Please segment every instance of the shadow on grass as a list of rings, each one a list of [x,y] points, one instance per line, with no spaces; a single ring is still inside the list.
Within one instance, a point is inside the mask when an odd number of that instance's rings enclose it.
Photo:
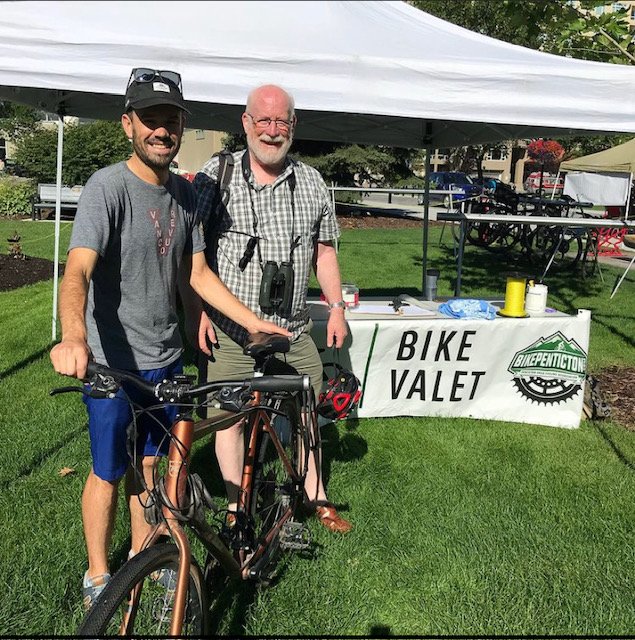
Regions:
[[[354,431],[358,424],[358,420],[349,418],[346,422],[346,432],[340,436],[339,429],[335,423],[328,423],[321,428],[322,448],[323,453],[322,470],[323,482],[328,494],[328,488],[332,464],[334,460],[341,462],[349,462],[362,459],[366,455],[368,448],[367,441]],[[349,505],[334,501],[337,510],[345,512],[349,510]]]
[[[37,351],[3,371],[0,371],[0,380],[14,374],[40,359],[44,355],[50,351],[54,344],[53,341],[43,348]]]
[[[592,312],[592,318],[595,324],[602,326],[610,331],[615,336],[619,336],[623,342],[633,349],[635,346],[635,338],[631,335],[625,333],[619,328],[627,326],[627,322],[632,320],[631,317],[619,315],[608,315],[596,312]]]
[[[602,424],[597,421],[593,421],[592,423],[604,440],[612,450],[621,463],[630,470],[635,471],[635,461],[631,459],[626,455],[604,427]]]
[[[4,490],[20,479],[31,474],[44,464],[47,459],[54,455],[78,437],[83,432],[88,428],[86,422],[82,426],[66,433],[65,437],[57,442],[47,449],[41,451],[24,466],[8,479],[0,480],[0,491]]]

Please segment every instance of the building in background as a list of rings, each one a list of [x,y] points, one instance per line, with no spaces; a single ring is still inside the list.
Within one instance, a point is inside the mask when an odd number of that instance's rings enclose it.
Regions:
[[[223,148],[222,140],[226,134],[223,132],[199,129],[186,129],[183,136],[180,150],[175,159],[178,165],[179,173],[188,174],[194,174],[200,170],[213,154],[219,151]]]

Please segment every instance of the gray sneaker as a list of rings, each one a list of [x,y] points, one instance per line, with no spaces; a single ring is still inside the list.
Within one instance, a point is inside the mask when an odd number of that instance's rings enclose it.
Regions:
[[[101,574],[92,578],[88,577],[88,571],[86,571],[83,580],[82,592],[84,609],[87,611],[91,608],[97,598],[101,593],[112,576],[109,573]]]

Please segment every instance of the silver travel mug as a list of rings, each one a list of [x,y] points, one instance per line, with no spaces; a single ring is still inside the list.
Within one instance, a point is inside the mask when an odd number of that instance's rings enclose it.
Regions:
[[[435,300],[437,296],[437,288],[438,278],[441,272],[437,269],[427,269],[425,279],[425,289],[424,294],[425,300],[430,301]]]

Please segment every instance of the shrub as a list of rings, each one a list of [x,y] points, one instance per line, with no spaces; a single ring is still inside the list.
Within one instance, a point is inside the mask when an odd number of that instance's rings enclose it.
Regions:
[[[37,186],[33,180],[9,176],[7,177],[0,177],[0,217],[14,217],[30,213],[37,193]]]
[[[83,185],[96,170],[119,161],[130,157],[131,147],[120,123],[107,121],[96,121],[91,123],[79,125],[69,125],[65,126],[62,166],[62,182],[67,185]],[[19,141],[16,147],[15,160],[25,170],[26,174],[40,183],[56,183],[57,130],[41,129]]]

